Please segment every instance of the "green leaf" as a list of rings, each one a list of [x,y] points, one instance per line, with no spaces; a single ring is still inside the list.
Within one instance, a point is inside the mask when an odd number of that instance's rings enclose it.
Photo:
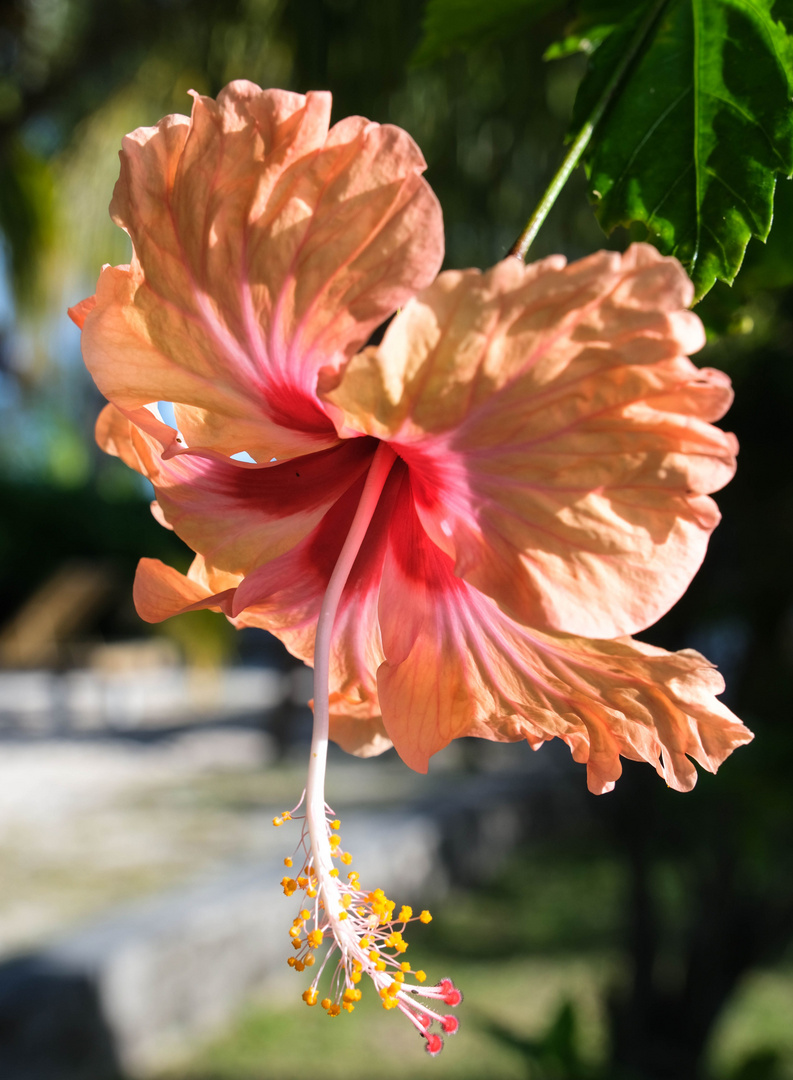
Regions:
[[[412,59],[415,64],[431,63],[446,56],[454,51],[480,45],[485,41],[507,36],[524,30],[553,10],[564,6],[567,0],[428,0],[423,23],[423,37]]]
[[[720,279],[731,284],[740,267],[750,236],[765,240],[771,227],[776,176],[793,173],[793,41],[785,25],[793,22],[793,0],[687,0],[667,0],[595,133],[584,160],[598,220],[608,234],[618,225],[641,224],[661,251],[678,256],[694,281],[698,300]],[[645,2],[596,49],[576,100],[572,129],[583,126],[653,5]]]

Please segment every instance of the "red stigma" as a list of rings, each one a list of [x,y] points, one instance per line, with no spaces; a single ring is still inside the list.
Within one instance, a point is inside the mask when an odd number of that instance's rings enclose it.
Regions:
[[[430,1034],[426,1036],[425,1049],[430,1056],[437,1056],[441,1051],[443,1047],[443,1040],[441,1036],[437,1034]]]
[[[448,1015],[443,1017],[441,1024],[442,1029],[444,1033],[449,1035],[454,1034],[459,1030],[460,1023],[458,1018],[452,1015]]]

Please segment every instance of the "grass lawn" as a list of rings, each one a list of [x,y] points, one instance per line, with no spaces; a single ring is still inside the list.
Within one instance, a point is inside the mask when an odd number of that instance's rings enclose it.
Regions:
[[[200,1049],[189,1063],[164,1075],[170,1080],[305,1080],[306,1075],[328,1080],[397,1080],[409,1075],[412,1080],[453,1077],[457,1080],[517,1080],[526,1076],[526,1066],[519,1052],[503,1045],[487,1031],[488,1021],[497,1021],[526,1036],[547,1027],[563,1000],[573,1000],[578,1007],[584,1044],[593,1057],[598,1057],[603,1033],[599,990],[614,968],[607,958],[491,961],[455,961],[449,958],[438,974],[451,976],[467,995],[459,1013],[462,1019],[460,1033],[447,1040],[443,1053],[434,1060],[424,1053],[421,1040],[402,1016],[383,1010],[371,989],[352,1015],[329,1018],[319,1008],[307,1009],[296,990],[294,1000],[277,1007],[251,1007],[224,1036]]]

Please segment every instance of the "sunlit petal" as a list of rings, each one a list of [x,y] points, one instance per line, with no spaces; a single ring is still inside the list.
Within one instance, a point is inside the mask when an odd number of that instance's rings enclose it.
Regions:
[[[693,651],[672,653],[632,640],[596,641],[537,632],[511,620],[493,601],[454,575],[451,560],[430,542],[409,510],[410,502],[406,491],[391,533],[383,573],[379,614],[386,661],[378,672],[378,687],[385,729],[404,761],[424,772],[430,756],[458,736],[473,735],[503,741],[525,739],[534,747],[555,736],[569,744],[576,761],[586,763],[590,790],[597,793],[611,789],[621,773],[620,756],[650,762],[671,787],[688,791],[697,779],[692,759],[711,772],[738,746],[751,740],[751,734],[715,696],[723,690],[723,679],[708,661]]]
[[[175,615],[206,608],[230,614],[236,582],[232,579],[218,591],[209,584],[202,559],[199,555],[186,576],[156,559],[144,558],[139,561],[133,591],[133,595],[138,615],[147,622],[156,623]]]
[[[665,612],[686,588],[699,565],[719,514],[708,494],[726,484],[735,469],[736,440],[712,425],[732,401],[729,380],[719,372],[697,369],[684,354],[703,343],[700,321],[684,309],[692,289],[677,261],[660,257],[652,248],[636,245],[624,257],[607,251],[566,267],[558,257],[525,268],[513,258],[484,273],[445,273],[393,321],[379,350],[367,350],[350,364],[339,387],[328,393],[342,435],[362,430],[391,442],[410,466],[417,507],[428,535],[455,560],[456,573],[531,626],[609,638],[644,628]]]
[[[229,84],[216,101],[196,95],[192,117],[173,116],[125,138],[121,171],[111,208],[115,220],[130,233],[135,251],[131,266],[104,269],[93,309],[74,312],[84,322],[83,355],[102,393],[122,409],[134,410],[159,399],[176,403],[177,423],[189,446],[215,449],[228,455],[247,450],[259,462],[315,451],[336,442],[336,434],[315,396],[318,372],[334,373],[385,317],[433,278],[444,252],[438,202],[420,175],[426,165],[415,143],[402,130],[351,117],[328,131],[330,95],[263,91],[247,81]]]

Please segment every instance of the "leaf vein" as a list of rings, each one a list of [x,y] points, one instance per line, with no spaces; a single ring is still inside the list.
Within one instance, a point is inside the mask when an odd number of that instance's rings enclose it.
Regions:
[[[722,258],[722,262],[724,266],[730,265],[727,252],[722,241],[712,227],[705,221],[702,221],[702,226],[703,230],[709,233],[713,241],[720,251]]]
[[[745,208],[744,215],[744,219],[750,219],[752,223],[754,234],[759,235],[764,231],[747,199],[729,185],[722,175],[711,169],[706,170],[710,176],[724,187],[727,192],[738,202]]]
[[[692,87],[688,86],[681,93],[657,118],[637,144],[619,175],[614,185],[614,189],[618,189],[622,181],[631,168],[637,156],[658,128],[679,105],[691,91]]]
[[[689,162],[685,168],[668,188],[660,200],[652,210],[648,218],[648,225],[650,224],[666,201],[681,182],[691,170],[693,167],[693,162]]]

